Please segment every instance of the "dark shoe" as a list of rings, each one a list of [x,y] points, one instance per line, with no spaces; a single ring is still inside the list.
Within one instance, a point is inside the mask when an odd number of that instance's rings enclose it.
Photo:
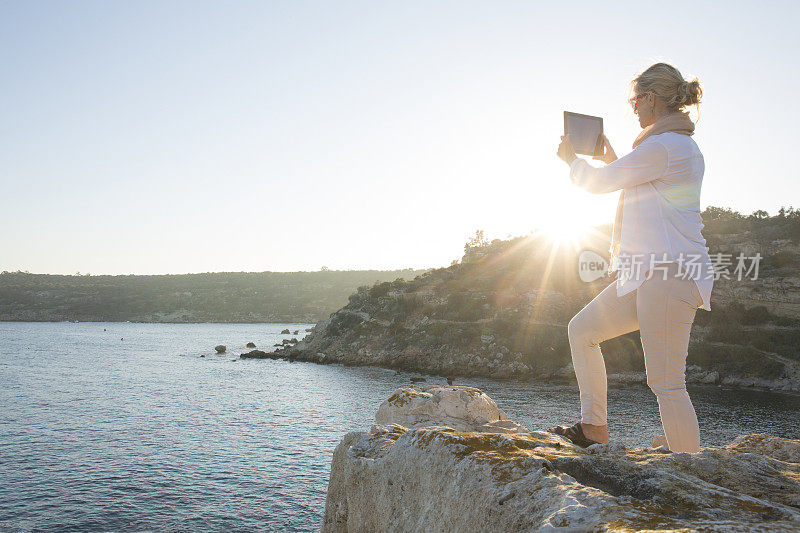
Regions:
[[[570,427],[562,426],[557,426],[548,430],[550,432],[564,437],[579,446],[585,448],[591,445],[599,443],[586,437],[583,432],[580,422]]]

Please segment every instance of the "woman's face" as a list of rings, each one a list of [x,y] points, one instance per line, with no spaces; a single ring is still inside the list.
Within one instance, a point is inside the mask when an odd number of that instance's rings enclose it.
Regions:
[[[634,112],[638,117],[640,127],[644,128],[654,123],[655,121],[655,115],[654,111],[655,105],[655,95],[651,92],[645,92],[641,93],[636,91],[634,95],[630,100]]]

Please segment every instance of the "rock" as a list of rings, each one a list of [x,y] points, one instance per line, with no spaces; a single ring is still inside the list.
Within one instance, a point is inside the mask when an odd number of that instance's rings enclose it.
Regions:
[[[412,387],[397,389],[394,394],[380,405],[375,417],[376,423],[382,425],[399,424],[407,428],[423,427],[433,425],[445,425],[460,431],[478,431],[480,427],[486,424],[507,419],[505,414],[488,395],[476,388],[461,386],[435,386],[420,388]]]
[[[488,433],[516,434],[523,433],[530,433],[530,430],[519,424],[510,420],[497,420],[495,421],[484,424],[477,428],[477,432]]]
[[[740,453],[757,453],[781,461],[795,464],[800,462],[800,440],[783,439],[764,434],[752,434],[738,437],[728,446]]]
[[[659,448],[629,448],[613,443],[583,449],[558,436],[542,431],[531,432],[509,420],[486,394],[468,387],[399,388],[377,411],[376,424],[369,431],[348,433],[334,451],[322,532],[356,531],[591,531],[610,530],[797,531],[800,525],[800,442],[766,435],[745,435],[726,446],[703,448],[699,454],[661,453]]]
[[[225,353],[226,351],[226,346],[224,345],[219,345],[215,347],[215,351],[219,354]]]
[[[718,383],[720,379],[720,374],[716,371],[711,371],[702,378],[702,383],[707,384],[714,384]]]
[[[292,334],[297,335],[299,332],[299,330],[295,330]]]
[[[502,364],[492,373],[491,377],[495,379],[505,380],[510,378],[513,372],[512,368],[506,364]]]
[[[290,334],[290,330],[289,329],[285,329],[281,331],[281,334]]]
[[[666,436],[662,435],[658,435],[656,436],[655,436],[652,443],[652,447],[654,448],[658,448],[667,446]]]
[[[256,344],[252,342],[248,342],[246,345],[246,347],[251,348],[255,348],[256,346]]]
[[[239,356],[242,358],[267,359],[276,359],[279,357],[273,352],[266,352],[259,350],[253,350],[250,352],[244,353]]]
[[[420,377],[412,377],[409,379],[413,382],[426,382],[426,378]]]

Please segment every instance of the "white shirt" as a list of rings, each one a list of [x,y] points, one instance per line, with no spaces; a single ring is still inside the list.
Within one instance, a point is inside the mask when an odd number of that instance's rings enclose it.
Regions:
[[[601,168],[594,167],[584,160],[577,157],[570,166],[570,177],[573,183],[592,193],[606,193],[624,189],[624,199],[620,240],[620,261],[627,266],[618,270],[617,295],[621,296],[639,287],[654,264],[677,261],[696,284],[703,300],[701,308],[711,311],[710,300],[714,279],[713,268],[702,232],[703,226],[700,207],[700,193],[705,166],[703,157],[696,143],[690,136],[674,132],[648,136],[632,152]],[[635,268],[637,256],[643,259],[642,268]],[[663,275],[655,270],[653,275]]]

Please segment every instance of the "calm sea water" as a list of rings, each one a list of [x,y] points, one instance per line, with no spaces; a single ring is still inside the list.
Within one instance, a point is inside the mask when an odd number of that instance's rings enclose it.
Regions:
[[[0,323],[0,531],[314,531],[320,528],[332,451],[345,432],[370,426],[377,407],[396,387],[407,384],[411,375],[375,368],[352,368],[263,360],[237,360],[249,340],[266,349],[287,336],[278,333],[285,328],[304,330],[307,324],[222,325],[218,324],[42,323]],[[800,397],[711,387],[695,387],[690,389],[700,421],[704,444],[722,444],[743,433],[765,432],[799,438]],[[469,379],[460,383],[483,388],[515,420],[534,429],[578,420],[577,388],[571,386]],[[631,444],[644,444],[661,429],[654,395],[644,386],[627,386],[609,391],[610,429],[617,438]],[[217,343],[228,345],[228,355],[213,354]],[[428,384],[444,382],[441,378],[428,377]]]

